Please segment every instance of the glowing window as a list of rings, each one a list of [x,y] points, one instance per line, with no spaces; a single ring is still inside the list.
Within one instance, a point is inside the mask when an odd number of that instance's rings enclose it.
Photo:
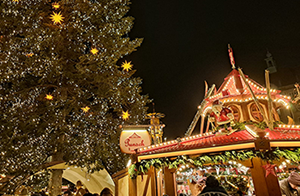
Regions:
[[[239,122],[240,118],[240,113],[239,109],[235,106],[234,105],[230,105],[229,107],[231,110],[234,116],[235,121]]]
[[[252,103],[250,107],[250,111],[251,115],[254,119],[254,120],[262,122],[260,121],[263,121],[263,117],[258,108],[256,104],[254,103]]]

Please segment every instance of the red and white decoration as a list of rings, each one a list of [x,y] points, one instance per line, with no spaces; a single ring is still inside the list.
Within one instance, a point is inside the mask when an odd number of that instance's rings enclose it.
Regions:
[[[121,134],[120,139],[120,147],[122,152],[128,154],[134,154],[136,149],[148,146],[152,145],[151,144],[151,138],[148,132],[145,128],[124,128],[124,129]]]

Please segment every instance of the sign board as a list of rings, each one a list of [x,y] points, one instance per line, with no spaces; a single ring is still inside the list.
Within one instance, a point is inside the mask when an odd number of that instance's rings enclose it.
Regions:
[[[151,138],[146,128],[126,127],[127,128],[124,127],[122,133],[121,131],[120,140],[120,147],[122,152],[128,154],[133,154],[135,153],[135,149],[140,148],[151,145]]]
[[[258,138],[257,138],[254,143],[255,143],[255,150],[271,150],[270,143],[270,141],[266,139]]]

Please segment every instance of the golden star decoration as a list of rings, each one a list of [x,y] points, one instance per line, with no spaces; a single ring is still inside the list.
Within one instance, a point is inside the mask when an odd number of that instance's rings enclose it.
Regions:
[[[35,54],[33,53],[30,53],[26,54],[26,57],[31,57]]]
[[[98,53],[98,49],[96,48],[92,48],[90,51],[91,53],[95,55],[96,54]]]
[[[19,2],[19,0],[11,0],[14,2]]]
[[[127,110],[125,113],[123,110],[122,112],[122,118],[123,120],[127,120],[129,117],[130,115]]]
[[[53,8],[56,9],[60,8],[60,5],[56,2],[55,1],[52,5]]]
[[[45,99],[49,100],[53,100],[53,96],[50,94],[46,94],[46,95]]]
[[[128,63],[125,59],[125,63],[124,61],[123,64],[120,66],[123,68],[123,72],[125,69],[127,72],[132,69],[133,65],[132,66],[131,61],[129,62]]]
[[[274,169],[274,167],[276,167],[275,163],[274,165],[273,165],[269,163],[267,163],[267,164],[262,166],[266,171],[266,176],[264,177],[266,177],[270,174],[274,175],[275,177],[276,175]]]
[[[91,109],[87,106],[83,108],[80,109],[84,110],[82,111],[86,113]]]
[[[53,13],[50,17],[50,18],[53,22],[55,24],[61,24],[61,22],[62,22],[64,18],[61,14],[61,12],[58,13],[58,14],[54,12]]]

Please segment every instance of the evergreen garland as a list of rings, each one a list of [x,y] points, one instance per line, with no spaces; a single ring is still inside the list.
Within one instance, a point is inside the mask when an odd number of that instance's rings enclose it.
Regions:
[[[300,148],[296,148],[292,150],[285,149],[281,149],[277,148],[276,150],[264,152],[251,150],[243,151],[226,151],[219,154],[210,155],[208,154],[199,156],[195,158],[191,158],[188,156],[179,156],[174,159],[166,158],[159,158],[147,160],[143,160],[140,162],[133,164],[129,167],[128,172],[131,178],[136,178],[140,174],[145,174],[150,168],[152,166],[158,169],[165,167],[167,167],[170,169],[175,168],[177,169],[179,165],[190,164],[201,168],[205,164],[223,164],[229,161],[243,161],[251,159],[255,157],[258,157],[265,161],[271,162],[278,161],[282,158],[289,160],[292,162],[300,162]]]

